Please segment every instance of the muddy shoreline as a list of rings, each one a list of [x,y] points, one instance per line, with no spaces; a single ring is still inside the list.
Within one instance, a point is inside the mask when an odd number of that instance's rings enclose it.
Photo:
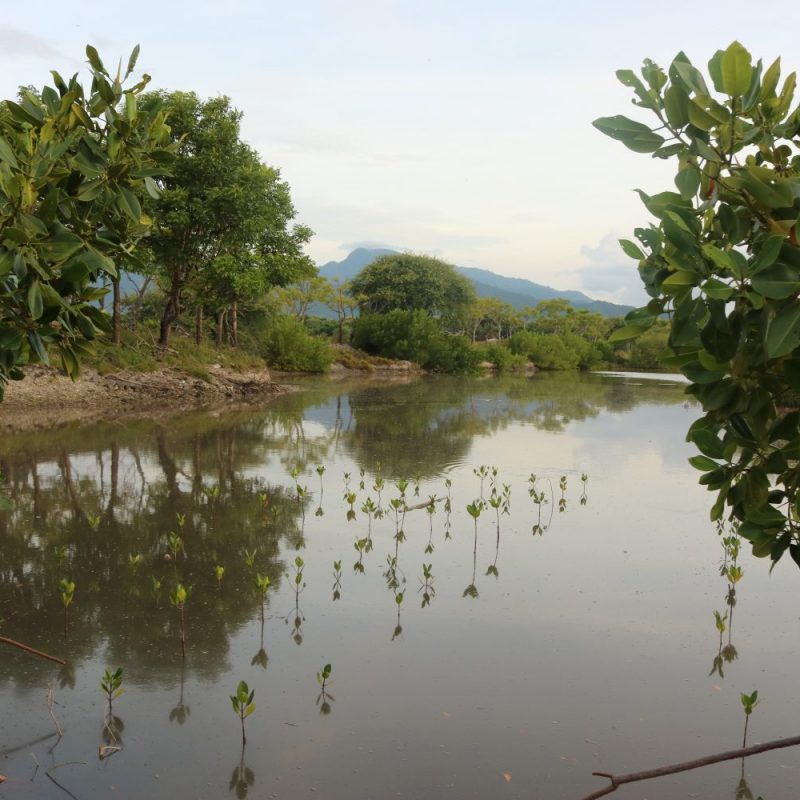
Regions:
[[[164,415],[191,409],[258,403],[293,390],[291,386],[274,383],[268,369],[239,372],[215,366],[208,369],[208,378],[195,377],[179,371],[166,369],[153,372],[123,371],[101,375],[88,368],[75,383],[55,369],[39,367],[28,368],[24,380],[11,382],[6,388],[4,401],[0,404],[0,432],[7,433],[52,429],[73,423],[88,423],[102,419],[131,419]]]

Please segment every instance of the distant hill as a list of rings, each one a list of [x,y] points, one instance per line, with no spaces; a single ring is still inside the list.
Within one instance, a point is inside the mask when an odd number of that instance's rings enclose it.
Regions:
[[[471,281],[478,297],[495,297],[519,309],[528,306],[534,306],[544,299],[564,298],[577,308],[584,308],[605,316],[625,316],[633,307],[593,299],[578,291],[559,290],[524,279],[503,276],[484,269],[456,266],[456,270]],[[343,282],[349,280],[380,256],[399,252],[391,249],[377,249],[357,248],[341,261],[330,261],[319,268],[319,273],[330,280],[337,279]],[[316,313],[326,316],[320,308]]]

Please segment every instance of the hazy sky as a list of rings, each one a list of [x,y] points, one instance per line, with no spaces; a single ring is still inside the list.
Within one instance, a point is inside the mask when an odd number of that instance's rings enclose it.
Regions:
[[[630,92],[613,76],[617,68],[638,68],[646,56],[665,67],[680,49],[703,68],[714,51],[737,39],[766,63],[782,54],[785,74],[799,66],[800,5],[759,6],[751,1],[643,3],[624,0],[548,2],[400,0],[307,0],[288,2],[139,0],[135,3],[40,1],[33,6],[2,0],[0,19],[0,97],[13,97],[19,84],[43,85],[51,67],[68,74],[83,69],[85,43],[93,43],[109,64],[141,45],[139,70],[152,74],[154,88],[193,90],[203,97],[227,94],[244,114],[242,135],[290,183],[299,218],[316,232],[309,251],[319,263],[341,259],[356,245],[382,245],[436,255],[447,260],[625,303],[642,299],[634,263],[618,251],[617,239],[648,219],[633,188],[654,192],[669,188],[673,174],[664,164],[633,153],[595,131],[590,122],[598,116],[640,113],[629,104]]]

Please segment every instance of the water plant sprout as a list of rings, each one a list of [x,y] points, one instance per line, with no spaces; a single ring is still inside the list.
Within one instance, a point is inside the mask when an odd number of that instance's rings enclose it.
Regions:
[[[254,701],[255,690],[250,690],[246,682],[242,680],[238,685],[235,694],[230,696],[231,703],[234,711],[240,719],[243,748],[246,743],[246,737],[244,720],[252,714],[256,709],[256,705]]]

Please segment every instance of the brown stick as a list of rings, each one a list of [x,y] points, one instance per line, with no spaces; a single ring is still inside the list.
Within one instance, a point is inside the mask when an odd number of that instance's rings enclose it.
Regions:
[[[742,758],[777,749],[800,745],[800,736],[774,740],[712,755],[693,760],[644,771],[620,775],[615,775],[603,772],[592,772],[593,775],[607,778],[611,782],[609,786],[585,796],[582,800],[593,800],[615,792],[621,785],[645,780],[695,769],[724,761]]]
[[[18,648],[28,653],[51,661],[59,664],[63,666],[66,665],[66,661],[54,656],[49,655],[26,645],[4,636],[0,636],[0,643],[7,644]]]

